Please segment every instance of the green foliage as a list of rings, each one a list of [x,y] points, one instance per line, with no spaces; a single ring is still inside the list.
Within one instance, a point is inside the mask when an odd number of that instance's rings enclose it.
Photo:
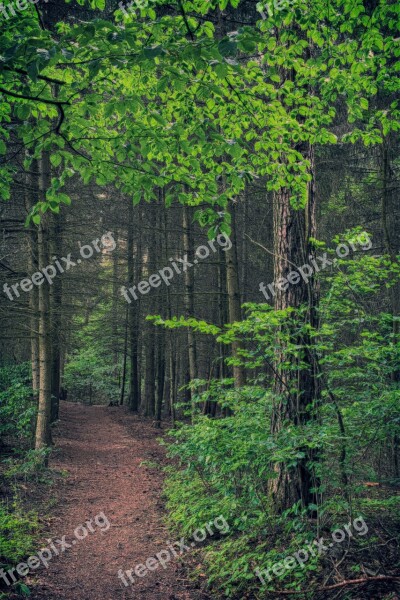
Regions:
[[[392,376],[400,363],[400,346],[393,334],[393,317],[385,312],[377,313],[376,305],[383,305],[388,291],[399,278],[399,265],[385,256],[372,256],[365,251],[337,261],[331,270],[319,273],[322,295],[320,310],[321,328],[317,331],[304,324],[304,309],[275,311],[268,305],[246,304],[247,316],[242,322],[229,325],[218,332],[200,322],[196,326],[193,319],[165,321],[156,318],[155,323],[166,327],[189,326],[217,338],[219,342],[229,344],[234,340],[241,340],[240,362],[254,373],[254,382],[241,389],[234,389],[230,381],[198,382],[195,402],[215,401],[223,409],[229,409],[227,416],[213,418],[197,414],[192,425],[183,424],[171,432],[172,441],[167,444],[170,457],[174,459],[175,466],[170,468],[166,488],[170,521],[184,535],[188,536],[213,516],[216,505],[230,525],[230,536],[208,542],[203,557],[210,584],[228,597],[242,597],[261,588],[253,570],[268,568],[308,544],[318,536],[308,516],[317,510],[319,530],[329,530],[346,523],[355,510],[369,514],[391,515],[398,510],[398,497],[382,494],[370,497],[364,482],[389,479],[380,463],[365,458],[379,455],[380,448],[389,448],[400,436],[399,389]],[[296,377],[308,367],[303,355],[310,346],[315,350],[320,365],[321,403],[313,408],[318,418],[303,425],[290,422],[274,435],[269,431],[274,401],[272,366],[278,351],[285,358],[279,367],[296,392]],[[269,485],[276,476],[275,466],[280,465],[292,470],[309,450],[316,452],[319,459],[312,465],[317,478],[318,504],[302,508],[298,503],[281,515],[274,514]],[[297,590],[309,586],[309,581],[322,567],[319,557],[311,557],[302,568],[284,572],[263,588]],[[351,241],[357,232],[352,231],[337,239]],[[342,416],[344,430],[339,426],[338,413]],[[344,488],[344,474],[348,480]]]
[[[26,558],[34,550],[34,535],[38,528],[37,515],[33,512],[25,513],[22,508],[15,503],[12,507],[8,506],[4,503],[0,503],[0,562],[7,564],[16,564]]]
[[[259,450],[265,446],[264,423],[268,406],[263,389],[250,388],[241,392],[240,402],[236,393],[230,392],[232,396],[231,405],[235,404],[235,412],[233,416],[219,419],[211,419],[205,416],[197,416],[193,426],[183,425],[177,430],[170,432],[176,442],[169,445],[169,453],[171,457],[176,457],[183,470],[174,470],[168,483],[169,497],[169,505],[172,520],[181,526],[186,534],[208,521],[216,506],[229,522],[245,514],[250,518],[258,518],[264,513],[266,500],[264,486],[259,487],[259,475],[270,476],[270,469],[265,453]],[[197,400],[203,401],[210,396],[206,392],[198,396]]]
[[[112,347],[112,333],[110,329],[110,306],[103,304],[99,304],[93,313],[90,322],[84,325],[81,319],[76,319],[80,329],[76,334],[74,340],[75,351],[67,360],[64,377],[64,385],[68,390],[70,399],[77,399],[86,402],[102,403],[119,400],[119,390],[118,379],[116,375],[116,369],[120,365],[113,365],[110,357],[113,352]]]
[[[39,481],[43,483],[48,483],[49,479],[47,478],[48,472],[45,466],[51,453],[51,448],[42,448],[40,449],[31,449],[23,453],[20,458],[8,458],[3,461],[8,467],[5,472],[5,476],[10,479],[23,479],[26,481]]]
[[[16,438],[22,439],[31,437],[36,416],[37,408],[37,404],[30,386],[30,367],[28,363],[24,363],[19,365],[0,367],[0,437],[9,436]]]
[[[98,403],[105,402],[109,400],[117,401],[119,391],[115,379],[112,367],[108,360],[98,348],[94,347],[87,347],[76,351],[70,358],[66,366],[64,378],[64,383],[67,388],[71,398],[85,401],[94,400]]]
[[[0,153],[7,152],[10,119],[18,119],[16,134],[37,159],[44,150],[52,149],[51,163],[59,169],[59,177],[53,178],[45,200],[34,210],[36,224],[43,210],[58,212],[60,202],[71,202],[62,189],[67,179],[77,174],[86,183],[94,179],[99,185],[114,184],[137,201],[155,199],[154,188],[168,186],[168,196],[193,205],[208,204],[211,208],[199,211],[214,225],[208,211],[223,213],[221,228],[229,229],[227,202],[244,189],[246,182],[264,174],[269,190],[290,189],[293,206],[305,206],[310,165],[296,147],[299,142],[324,145],[361,140],[365,145],[378,144],[400,125],[398,102],[392,102],[381,109],[375,99],[398,92],[397,54],[398,6],[393,2],[379,2],[368,13],[362,4],[339,0],[331,2],[297,0],[280,10],[265,8],[267,18],[252,26],[244,25],[219,40],[213,22],[204,16],[215,8],[224,9],[228,1],[183,0],[181,8],[188,16],[158,12],[158,3],[140,11],[140,17],[123,18],[118,10],[115,22],[96,17],[91,22],[59,23],[56,37],[41,28],[33,6],[8,22],[0,43],[2,92]],[[346,110],[348,122],[357,124],[339,138],[332,132],[339,98]],[[7,199],[12,167],[7,164],[0,169],[3,197]],[[101,10],[104,0],[90,0],[90,6]],[[26,157],[25,165],[28,169],[32,157]]]

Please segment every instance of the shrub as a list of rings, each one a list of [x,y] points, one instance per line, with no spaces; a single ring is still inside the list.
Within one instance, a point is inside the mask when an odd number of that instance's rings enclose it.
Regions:
[[[12,366],[7,366],[0,368],[0,437],[8,436],[14,438],[22,439],[31,438],[37,411],[37,403],[33,395],[33,391],[30,384],[30,367],[28,363]]]

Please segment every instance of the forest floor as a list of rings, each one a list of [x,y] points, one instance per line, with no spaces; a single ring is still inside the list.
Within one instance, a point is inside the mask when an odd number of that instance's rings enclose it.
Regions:
[[[182,566],[176,558],[171,560],[166,567],[151,571],[141,578],[132,574],[135,581],[126,588],[117,571],[131,569],[167,547],[170,536],[163,522],[163,504],[161,493],[163,476],[161,470],[151,466],[151,462],[159,466],[166,461],[163,449],[157,441],[161,431],[120,407],[90,406],[61,402],[60,422],[54,430],[55,450],[50,465],[52,470],[64,472],[67,476],[58,478],[54,491],[59,500],[52,510],[42,545],[52,548],[46,540],[51,538],[56,548],[60,551],[62,536],[71,547],[51,558],[47,569],[41,568],[34,577],[25,578],[35,600],[122,600],[140,597],[144,600],[198,600],[204,596],[183,574]],[[91,519],[93,532],[84,524]],[[83,540],[84,532],[79,525],[84,525],[87,533]],[[105,517],[94,518],[103,512]]]

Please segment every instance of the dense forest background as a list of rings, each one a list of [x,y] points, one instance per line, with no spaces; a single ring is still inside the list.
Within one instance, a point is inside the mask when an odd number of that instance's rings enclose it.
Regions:
[[[0,564],[7,568],[28,556],[40,530],[35,516],[27,518],[21,504],[21,486],[51,485],[52,432],[59,422],[60,402],[100,405],[133,414],[159,431],[170,459],[164,491],[169,528],[185,536],[221,513],[230,525],[229,532],[206,542],[200,551],[205,590],[216,598],[397,598],[399,591],[400,290],[399,121],[398,95],[399,5],[392,0],[276,0],[271,3],[196,1],[124,3],[96,0],[90,3],[39,2],[1,10],[0,73],[1,232],[0,247],[0,443],[3,502],[0,506]],[[348,522],[357,528],[345,543],[291,566],[282,561]],[[29,587],[19,581],[1,594],[29,594]]]

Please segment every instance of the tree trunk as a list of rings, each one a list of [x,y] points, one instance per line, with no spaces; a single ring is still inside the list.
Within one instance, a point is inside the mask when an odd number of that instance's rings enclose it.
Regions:
[[[57,421],[59,413],[59,405],[61,386],[61,357],[62,335],[62,277],[57,275],[53,281],[50,294],[51,303],[52,333],[52,380],[51,384],[52,390],[52,399],[51,422]],[[63,223],[62,214],[50,216],[51,222],[51,237],[50,242],[51,256],[56,256],[59,260],[62,255],[62,237]]]
[[[166,356],[166,339],[165,330],[158,328],[156,337],[157,357],[157,386],[156,395],[155,418],[155,427],[161,428],[162,413],[162,409],[165,387]],[[164,189],[159,187],[157,217],[157,222],[158,230],[164,232],[164,236],[157,236],[157,246],[158,260],[160,260],[165,264],[167,263],[166,254],[167,256],[166,218],[164,210]],[[160,310],[163,306],[164,287],[157,288],[157,306]]]
[[[139,296],[136,300],[132,297],[129,306],[129,336],[130,358],[129,398],[129,407],[132,412],[138,412],[140,404],[140,387],[138,361],[138,316],[140,308],[140,301]],[[129,204],[128,237],[127,240],[128,266],[128,287],[134,285],[135,271],[134,242],[134,209],[132,201],[130,199]],[[136,261],[138,265],[141,258],[141,248],[139,240],[137,246]],[[139,265],[137,275],[140,279],[141,273],[141,269]],[[138,207],[138,213],[140,213],[140,207]],[[138,237],[140,239],[140,230]]]
[[[162,411],[162,407],[164,390],[165,370],[165,344],[164,342],[165,338],[164,331],[159,331],[157,338],[157,385],[156,402],[155,419],[155,423],[156,427],[161,428]]]
[[[38,411],[36,431],[35,448],[38,449],[49,446],[51,442],[51,429],[50,425],[51,413],[51,369],[52,365],[51,354],[52,345],[51,334],[50,305],[50,285],[45,281],[39,287],[39,381],[39,390]],[[49,263],[48,215],[42,215],[41,221],[38,232],[38,267],[41,272]],[[46,191],[50,184],[50,165],[48,153],[43,153],[40,162],[40,185],[41,199],[45,200]]]
[[[144,386],[145,390],[145,407],[144,412],[145,416],[155,417],[156,370],[155,357],[155,328],[153,324],[146,320],[145,329],[145,353],[145,382]],[[144,253],[147,258],[146,268],[143,271],[143,276],[147,279],[155,272],[157,248],[156,242],[155,225],[157,221],[156,216],[156,211],[159,205],[153,205],[149,217],[151,221],[151,225],[149,229],[147,241],[147,246]],[[153,314],[154,306],[154,295],[150,290],[145,305],[145,315]]]
[[[173,339],[172,332],[169,332],[169,340],[170,344],[169,349],[169,358],[170,356],[169,365],[169,376],[170,384],[169,382],[170,397],[169,401],[170,409],[171,421],[172,427],[175,427],[175,408],[177,395],[176,390],[177,387],[176,382],[176,368],[175,345]]]
[[[121,377],[119,362],[119,332],[118,325],[120,320],[119,317],[119,301],[118,303],[119,293],[118,287],[119,279],[119,254],[117,248],[112,253],[113,280],[112,281],[112,321],[111,325],[112,331],[113,358],[114,368],[114,376],[118,383],[119,386],[120,382],[120,375]],[[115,229],[115,237],[118,241],[119,234],[118,229]]]
[[[194,272],[193,268],[187,268],[184,272],[185,293],[184,298],[185,314],[186,318],[194,316]],[[187,260],[192,264],[193,247],[191,221],[190,218],[190,211],[188,206],[183,206],[183,238],[184,254],[187,255]],[[197,377],[197,365],[196,346],[195,335],[192,328],[188,326],[187,333],[189,372],[189,377],[190,381],[194,381]],[[192,415],[194,414],[195,408],[193,401],[194,392],[190,389],[190,397],[192,408]]]
[[[155,343],[154,345],[155,339],[154,325],[151,323],[147,323],[147,328],[145,352],[145,364],[146,362],[145,371],[145,416],[155,416]]]
[[[32,370],[32,388],[36,396],[39,389],[39,326],[38,315],[39,309],[38,305],[39,295],[39,291],[37,286],[33,286],[29,296],[30,326],[31,372]],[[37,160],[33,160],[31,166],[31,173],[27,173],[25,181],[25,207],[28,214],[38,200],[39,189],[38,174],[38,165]],[[36,227],[32,223],[30,226],[29,245],[28,264],[28,273],[32,274],[38,271],[38,232]]]
[[[126,309],[125,322],[124,348],[123,354],[122,377],[121,383],[120,400],[120,405],[123,405],[124,401],[125,391],[126,378],[127,362],[127,357],[128,335],[129,311],[128,305]]]
[[[304,157],[310,161],[310,172],[313,179],[309,182],[307,206],[303,209],[295,210],[290,204],[291,191],[283,188],[274,194],[274,269],[275,291],[275,310],[284,310],[290,307],[297,309],[304,305],[306,312],[302,319],[303,324],[317,328],[317,290],[313,273],[307,282],[302,277],[297,284],[276,284],[280,280],[285,279],[291,270],[304,264],[311,264],[316,254],[310,243],[310,237],[316,237],[316,211],[313,148],[308,146],[303,153]],[[273,434],[278,435],[283,428],[293,426],[302,427],[315,418],[315,410],[319,395],[316,358],[311,348],[312,342],[308,333],[296,335],[290,340],[303,348],[303,355],[297,358],[287,355],[283,345],[276,351],[274,390],[276,400],[273,409],[271,428]],[[283,463],[275,464],[276,478],[272,482],[271,490],[275,509],[280,512],[300,500],[304,506],[315,502],[315,495],[311,490],[317,483],[309,464],[316,456],[306,448],[298,450],[304,454],[304,458],[299,458],[295,467],[288,468]],[[281,365],[290,360],[290,369],[282,369]],[[285,326],[291,328],[290,318]]]
[[[229,323],[242,321],[241,308],[238,267],[236,229],[235,206],[233,202],[231,205],[231,248],[227,248],[225,252],[227,284],[229,315]],[[240,365],[233,365],[234,386],[239,388],[245,385],[245,373],[244,368]],[[239,357],[240,342],[235,340],[232,344],[232,353],[234,360]]]

